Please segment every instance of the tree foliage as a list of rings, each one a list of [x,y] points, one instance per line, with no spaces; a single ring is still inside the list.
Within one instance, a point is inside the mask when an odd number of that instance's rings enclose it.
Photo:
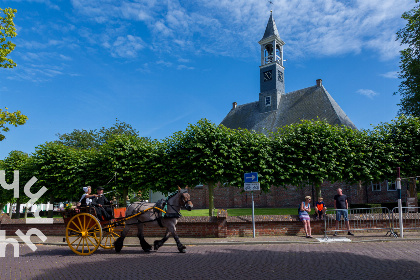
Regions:
[[[9,8],[1,9],[0,7],[0,68],[12,68],[16,66],[16,63],[11,59],[6,57],[15,49],[16,45],[9,40],[17,35],[15,25],[13,21],[14,16],[17,11],[16,9]]]
[[[0,141],[4,140],[5,138],[4,134],[2,133],[7,132],[11,129],[6,125],[11,125],[17,127],[18,125],[22,125],[26,123],[28,117],[24,115],[19,111],[18,111],[11,113],[7,111],[6,107],[5,110],[0,109]]]
[[[6,182],[11,185],[14,181],[14,172],[15,170],[19,171],[19,197],[15,199],[13,190],[6,190],[0,187],[0,204],[8,203],[9,202],[13,202],[17,204],[16,209],[20,209],[20,205],[27,202],[30,199],[25,195],[24,188],[25,184],[32,178],[35,170],[33,158],[26,153],[19,151],[11,151],[7,157],[3,160],[0,166],[0,169],[5,171]],[[19,218],[19,211],[16,211],[14,218]]]
[[[93,130],[83,130],[76,129],[69,133],[61,134],[57,134],[58,138],[59,138],[58,142],[63,144],[66,146],[83,149],[88,149],[93,148],[98,149],[102,145],[106,143],[113,135],[122,135],[120,134],[138,136],[138,131],[134,129],[131,125],[124,122],[122,122],[117,119],[115,124],[109,128],[102,127],[99,131],[97,129]]]
[[[3,9],[0,8],[0,68],[12,68],[16,66],[16,63],[11,59],[6,57],[15,49],[15,44],[9,40],[17,35],[15,26],[13,21],[14,15],[17,11],[17,10],[9,8]],[[11,113],[7,111],[7,108],[3,109],[0,109],[0,141],[5,140],[4,132],[8,132],[10,129],[7,125],[17,126],[25,124],[28,118],[19,111]]]
[[[58,142],[49,142],[37,147],[35,153],[30,157],[24,153],[14,152],[0,163],[0,168],[6,168],[10,175],[13,168],[30,170],[38,179],[37,187],[46,186],[49,192],[43,196],[44,202],[78,200],[82,193],[82,187],[91,185],[94,189],[98,186],[104,186],[107,192],[112,191],[123,199],[130,193],[146,192],[150,189],[154,191],[168,192],[174,190],[178,186],[194,186],[201,183],[209,186],[209,214],[213,215],[213,190],[216,185],[243,187],[244,173],[258,172],[262,191],[269,191],[272,186],[296,186],[313,183],[319,196],[323,181],[354,183],[386,180],[395,176],[396,167],[401,167],[403,176],[420,175],[420,118],[401,116],[392,122],[381,124],[370,131],[357,131],[344,126],[333,126],[322,120],[312,121],[305,120],[300,123],[286,126],[268,136],[245,130],[233,130],[203,119],[161,141],[136,136],[128,126],[123,124],[121,129],[103,129],[95,139],[107,139],[95,148],[84,148],[80,145],[68,145]],[[4,202],[13,199],[0,193]]]
[[[397,40],[401,40],[401,45],[408,46],[400,52],[400,67],[399,78],[402,79],[398,91],[401,97],[399,114],[413,115],[419,117],[420,115],[420,7],[419,5],[402,15],[403,19],[407,20],[406,26],[397,32]]]
[[[387,164],[388,168],[381,179],[386,179],[390,176],[395,177],[395,171],[397,167],[401,167],[401,176],[406,177],[418,176],[420,173],[420,118],[416,117],[408,117],[403,115],[389,123],[382,123],[374,128],[375,131],[378,136],[378,142],[386,145],[389,158],[389,160]],[[379,170],[385,170],[383,167]]]

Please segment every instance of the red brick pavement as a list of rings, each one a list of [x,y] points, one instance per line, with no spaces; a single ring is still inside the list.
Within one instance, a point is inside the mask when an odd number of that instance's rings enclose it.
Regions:
[[[178,253],[175,246],[161,247],[158,252],[145,253],[138,247],[126,247],[118,254],[111,250],[104,250],[100,249],[90,256],[78,256],[63,246],[37,245],[37,251],[33,252],[24,244],[20,244],[20,257],[14,259],[11,245],[7,245],[6,258],[0,258],[0,279],[189,279],[335,279],[418,279],[420,275],[420,241],[406,241],[402,242],[335,243],[331,244],[275,244],[210,246],[206,245],[188,246],[186,254]]]

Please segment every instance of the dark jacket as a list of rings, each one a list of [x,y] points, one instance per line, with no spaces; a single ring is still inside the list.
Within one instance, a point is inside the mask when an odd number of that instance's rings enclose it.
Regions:
[[[97,197],[95,197],[92,202],[91,205],[96,206],[100,205],[98,204],[105,205],[109,205],[111,204],[109,200],[103,195]]]

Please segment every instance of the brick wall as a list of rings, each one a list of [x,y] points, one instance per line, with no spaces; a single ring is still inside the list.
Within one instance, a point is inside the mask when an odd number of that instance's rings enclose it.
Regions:
[[[336,188],[343,188],[343,193],[347,195],[350,204],[370,203],[397,202],[397,191],[388,191],[385,184],[380,191],[372,191],[372,186],[369,184],[368,186],[356,184],[350,185],[343,183],[331,183],[326,181],[321,185],[322,195],[324,201],[328,207],[332,208],[334,203],[333,198],[336,194]],[[281,187],[272,187],[267,193],[261,192],[254,192],[254,199],[255,207],[268,207],[272,208],[291,207],[297,207],[304,199],[307,195],[313,197],[313,204],[317,201],[315,197],[315,189],[310,185],[304,187],[288,186],[287,188]],[[214,202],[215,208],[227,209],[228,208],[252,208],[251,193],[247,192],[242,192],[243,188],[231,187],[222,187],[216,186],[214,190]],[[203,209],[208,208],[208,186],[204,186],[197,188],[193,188],[189,190],[193,204],[195,209]],[[402,198],[404,202],[406,198],[407,187],[402,186]]]
[[[181,217],[177,225],[177,232],[180,237],[213,237],[252,236],[252,216],[241,216],[239,217]],[[297,216],[293,215],[268,215],[264,216],[255,216],[256,232],[256,236],[300,235],[304,234],[303,224],[299,221]],[[18,228],[24,233],[31,228],[36,228],[40,230],[47,236],[61,236],[65,237],[65,225],[62,219],[54,219],[54,224],[50,225],[46,224],[25,224],[24,220],[11,220],[5,217],[0,224],[0,230],[5,230],[7,236],[15,236],[15,232]],[[162,228],[145,225],[145,236],[150,237],[163,236],[166,231]],[[406,227],[414,226],[419,227],[420,213],[409,213],[404,221]],[[312,234],[323,234],[324,230],[324,221],[311,221]],[[362,222],[358,221],[358,228],[369,228],[371,221]],[[378,218],[383,220],[380,225],[384,228],[389,227],[389,221],[385,218]],[[136,226],[133,226],[128,236],[136,236],[137,232]],[[334,229],[333,222],[329,230]]]

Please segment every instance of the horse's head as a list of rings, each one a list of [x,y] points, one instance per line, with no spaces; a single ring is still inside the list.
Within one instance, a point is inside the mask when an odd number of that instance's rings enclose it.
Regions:
[[[187,190],[182,190],[178,185],[178,190],[180,194],[179,196],[180,202],[179,200],[180,205],[184,205],[183,206],[186,210],[191,211],[193,207],[193,204],[190,199],[190,196]]]

